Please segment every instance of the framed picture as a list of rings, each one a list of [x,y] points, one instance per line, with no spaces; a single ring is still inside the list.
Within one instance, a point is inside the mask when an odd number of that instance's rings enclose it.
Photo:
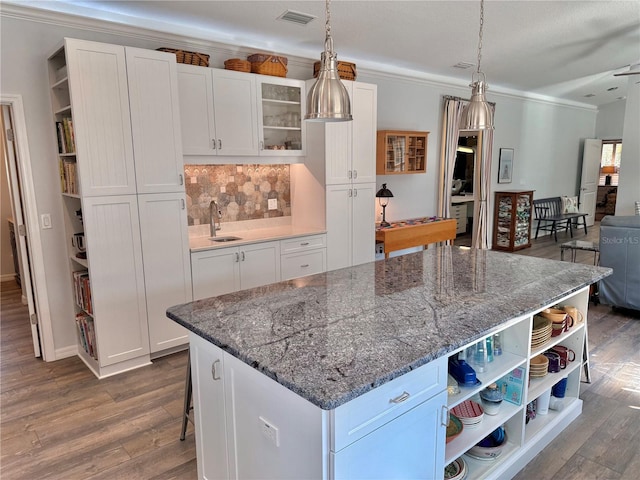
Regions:
[[[498,183],[511,183],[512,181],[513,165],[514,149],[510,148],[500,148],[499,159],[498,179]]]

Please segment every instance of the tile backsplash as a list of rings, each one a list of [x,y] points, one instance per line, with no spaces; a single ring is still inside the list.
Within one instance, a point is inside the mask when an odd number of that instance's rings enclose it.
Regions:
[[[247,164],[237,165],[190,165],[185,165],[186,195],[188,219],[188,226],[209,224],[209,206],[212,199],[216,201],[222,213],[221,222],[229,222],[287,216],[291,216],[290,191],[290,164],[251,165]],[[270,199],[276,199],[276,209],[268,209]]]

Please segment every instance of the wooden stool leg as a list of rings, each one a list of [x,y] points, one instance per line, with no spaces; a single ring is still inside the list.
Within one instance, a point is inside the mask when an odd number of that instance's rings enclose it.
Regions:
[[[184,404],[183,411],[182,427],[181,431],[180,440],[183,441],[185,440],[187,425],[190,419],[189,414],[192,409],[191,402],[192,404],[192,381],[190,363],[190,352],[188,356],[186,379],[185,380]]]

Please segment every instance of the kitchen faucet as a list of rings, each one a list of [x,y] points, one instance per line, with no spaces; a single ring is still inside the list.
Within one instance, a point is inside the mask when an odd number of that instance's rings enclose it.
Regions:
[[[216,237],[216,231],[221,229],[220,221],[221,219],[221,212],[218,207],[217,203],[213,200],[212,200],[209,207],[210,219],[210,233],[211,237]],[[215,222],[217,218],[217,227]]]

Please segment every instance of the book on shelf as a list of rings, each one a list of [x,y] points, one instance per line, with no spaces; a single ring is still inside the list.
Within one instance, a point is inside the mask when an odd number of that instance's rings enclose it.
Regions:
[[[77,172],[76,163],[71,161],[67,161],[60,159],[60,165],[61,185],[63,193],[74,194],[78,194],[77,181]]]
[[[96,348],[94,322],[92,318],[84,312],[80,312],[76,314],[76,324],[78,332],[78,337],[82,347],[90,356],[97,360],[97,353]]]
[[[524,391],[525,371],[524,367],[518,367],[510,372],[499,380],[496,383],[504,395],[504,400],[505,400],[516,405],[521,405],[522,401],[522,396]]]
[[[77,305],[84,310],[88,314],[93,314],[92,308],[91,291],[90,280],[88,271],[84,271],[78,271],[73,273],[75,300]]]
[[[75,153],[75,136],[73,128],[73,123],[71,117],[64,117],[61,122],[56,122],[56,128],[58,144],[58,150],[60,154]]]

